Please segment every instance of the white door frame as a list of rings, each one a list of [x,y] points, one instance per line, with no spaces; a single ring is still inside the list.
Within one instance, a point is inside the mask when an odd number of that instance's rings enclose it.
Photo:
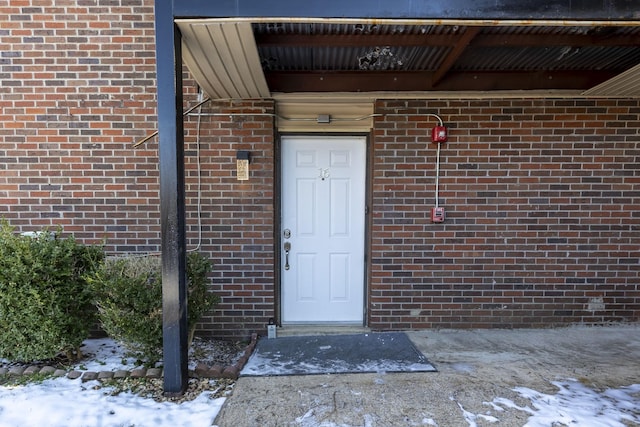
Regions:
[[[348,324],[362,326],[367,326],[367,305],[369,300],[368,291],[368,268],[369,248],[367,244],[369,225],[368,204],[369,206],[369,140],[368,135],[358,134],[282,134],[278,140],[277,154],[278,158],[277,195],[277,229],[276,243],[278,247],[276,251],[276,264],[275,268],[277,285],[275,298],[276,314],[276,321],[280,324]],[[286,240],[283,235],[285,228],[283,224],[283,206],[284,192],[282,180],[285,172],[283,142],[287,138],[318,140],[324,138],[333,139],[355,140],[364,142],[364,152],[361,159],[364,169],[362,185],[365,195],[361,213],[363,230],[361,242],[362,247],[363,263],[357,267],[362,269],[361,298],[361,317],[355,321],[332,321],[326,319],[308,322],[283,321],[285,306],[283,296],[284,273],[283,268],[285,262],[284,245]]]

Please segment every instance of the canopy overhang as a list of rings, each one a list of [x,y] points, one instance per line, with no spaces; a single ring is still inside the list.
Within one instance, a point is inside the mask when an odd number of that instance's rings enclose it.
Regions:
[[[184,60],[195,79],[211,98],[261,98],[291,93],[375,93],[378,98],[401,92],[412,92],[415,97],[439,97],[450,92],[481,93],[488,97],[527,90],[527,96],[545,96],[562,94],[572,96],[617,96],[612,90],[623,87],[625,96],[640,96],[640,73],[634,66],[640,64],[640,21],[630,20],[590,21],[528,20],[413,19],[277,18],[213,18],[209,19],[177,19],[176,23],[182,33]],[[602,84],[615,78],[615,85]]]
[[[450,0],[374,2],[370,0],[330,0],[322,2],[302,2],[298,0],[155,0],[162,252],[164,389],[166,394],[182,394],[187,386],[186,264],[182,66],[184,61],[199,85],[213,98],[255,98],[297,96],[301,94],[347,92],[351,96],[400,96],[408,94],[427,96],[446,93],[491,95],[496,90],[509,92],[570,93],[586,96],[640,96],[640,14],[636,0],[585,0],[578,2],[570,0]]]

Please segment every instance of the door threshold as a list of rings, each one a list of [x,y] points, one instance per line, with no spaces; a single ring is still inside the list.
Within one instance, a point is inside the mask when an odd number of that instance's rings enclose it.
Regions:
[[[330,335],[355,334],[367,333],[372,332],[370,328],[359,325],[349,325],[335,324],[317,325],[295,324],[287,324],[277,328],[277,337],[296,336]]]

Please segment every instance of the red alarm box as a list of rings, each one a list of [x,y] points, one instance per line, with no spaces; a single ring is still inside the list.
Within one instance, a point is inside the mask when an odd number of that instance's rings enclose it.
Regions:
[[[431,135],[433,144],[434,143],[443,143],[447,141],[447,128],[444,126],[437,126],[432,129]]]
[[[444,222],[445,218],[445,211],[444,207],[433,207],[431,211],[431,220],[433,223],[437,223]]]

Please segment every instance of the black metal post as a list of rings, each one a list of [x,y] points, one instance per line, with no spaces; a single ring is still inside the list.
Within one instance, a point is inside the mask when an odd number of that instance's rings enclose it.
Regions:
[[[184,160],[184,143],[182,113],[182,70],[181,37],[173,18],[173,0],[155,0],[156,29],[156,51],[159,145],[161,224],[162,264],[163,348],[164,380],[164,392],[168,395],[179,395],[184,392],[188,383],[188,346],[185,217]]]

